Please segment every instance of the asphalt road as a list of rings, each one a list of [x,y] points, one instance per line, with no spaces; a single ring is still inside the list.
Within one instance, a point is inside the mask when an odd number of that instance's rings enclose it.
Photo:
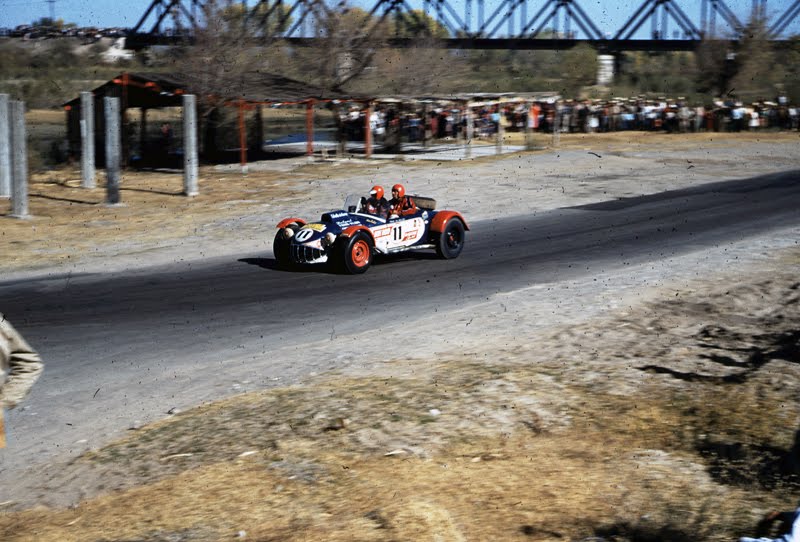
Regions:
[[[78,452],[128,428],[132,420],[161,418],[171,407],[186,406],[232,392],[214,387],[214,382],[234,364],[252,363],[264,382],[281,376],[283,384],[315,370],[269,357],[277,348],[295,348],[333,336],[371,330],[390,342],[393,326],[410,326],[419,315],[442,314],[441,325],[446,326],[448,309],[467,307],[497,294],[540,283],[551,283],[672,257],[800,224],[800,170],[750,179],[709,184],[700,187],[504,219],[472,223],[465,249],[458,260],[441,261],[432,252],[380,259],[364,276],[342,276],[314,268],[293,272],[277,270],[270,254],[247,254],[111,274],[67,275],[0,283],[0,308],[46,359],[46,371],[23,410],[12,412],[8,419],[14,454],[0,454],[0,501],[14,497],[8,482],[26,460],[45,461],[54,454]]]

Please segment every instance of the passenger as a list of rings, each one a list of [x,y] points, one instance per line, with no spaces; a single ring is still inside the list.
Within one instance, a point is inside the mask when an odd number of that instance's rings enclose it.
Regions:
[[[389,218],[395,218],[413,215],[418,211],[418,209],[412,197],[405,195],[405,187],[401,184],[395,184],[392,188],[392,198],[389,202]]]
[[[387,201],[384,197],[384,190],[382,186],[378,185],[372,187],[368,198],[362,201],[361,212],[379,217],[385,219],[388,214],[389,206]]]

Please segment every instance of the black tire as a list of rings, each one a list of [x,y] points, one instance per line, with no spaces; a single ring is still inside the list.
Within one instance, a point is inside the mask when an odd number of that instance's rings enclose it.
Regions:
[[[293,269],[296,265],[292,260],[290,255],[291,239],[284,236],[283,229],[279,229],[275,236],[273,244],[273,252],[279,268],[286,269]],[[288,226],[295,231],[298,229],[295,224]]]
[[[465,240],[465,227],[461,220],[457,218],[452,218],[447,221],[443,230],[436,241],[436,250],[439,257],[445,259],[453,259],[459,256],[463,248]]]
[[[342,238],[334,248],[334,253],[335,257],[334,264],[339,272],[351,274],[362,274],[366,272],[370,266],[373,260],[373,249],[374,245],[370,236],[363,232],[358,232],[350,238]]]

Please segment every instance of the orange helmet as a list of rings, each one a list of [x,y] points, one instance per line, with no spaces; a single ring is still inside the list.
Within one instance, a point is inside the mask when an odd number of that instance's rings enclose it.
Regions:
[[[372,187],[370,191],[370,195],[374,196],[375,198],[379,200],[384,197],[384,191],[383,187],[379,185],[376,185]]]
[[[405,194],[405,189],[403,185],[398,183],[399,184],[395,184],[392,188],[392,192],[393,192],[397,191],[398,197],[403,198]]]

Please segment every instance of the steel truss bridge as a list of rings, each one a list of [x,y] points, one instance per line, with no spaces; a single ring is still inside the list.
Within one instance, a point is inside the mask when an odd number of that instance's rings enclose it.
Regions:
[[[440,47],[470,49],[565,49],[586,42],[604,52],[643,50],[694,50],[703,39],[721,39],[735,41],[741,36],[752,17],[762,20],[772,40],[783,39],[790,24],[800,16],[800,0],[793,0],[782,13],[768,17],[767,0],[752,0],[752,12],[738,15],[721,0],[700,0],[700,13],[689,14],[679,0],[644,0],[633,8],[624,23],[618,29],[600,28],[580,4],[582,0],[493,0],[457,0],[370,0],[371,5],[363,10],[370,16],[360,36],[365,40],[386,31],[386,21],[394,21],[395,36],[379,36],[391,47],[411,47],[422,42]],[[326,38],[317,32],[319,23],[342,14],[350,7],[343,1],[333,4],[324,0],[251,0],[240,0],[243,28],[252,38],[267,41],[282,40],[298,46],[313,45]],[[206,14],[210,6],[222,7],[213,0],[152,0],[129,35],[127,47],[133,48],[192,40],[196,30],[206,24]],[[432,39],[423,32],[433,26],[443,29],[449,37]],[[233,6],[231,0],[225,6]]]

